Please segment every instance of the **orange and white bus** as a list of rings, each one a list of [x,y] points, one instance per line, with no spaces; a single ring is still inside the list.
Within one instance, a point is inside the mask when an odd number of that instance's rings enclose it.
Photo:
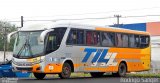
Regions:
[[[16,34],[16,39],[14,47],[12,63],[13,69],[15,71],[25,71],[32,72],[37,79],[43,79],[46,74],[59,74],[59,78],[69,78],[72,72],[86,72],[90,73],[92,77],[98,77],[103,76],[104,73],[108,72],[112,72],[113,75],[118,76],[125,76],[127,72],[132,72],[145,71],[150,69],[151,56],[150,35],[146,32],[130,30],[126,29],[122,29],[114,27],[105,27],[93,26],[74,24],[57,24],[49,25],[42,24],[38,25],[25,26],[19,30],[8,35],[8,43],[12,34]]]

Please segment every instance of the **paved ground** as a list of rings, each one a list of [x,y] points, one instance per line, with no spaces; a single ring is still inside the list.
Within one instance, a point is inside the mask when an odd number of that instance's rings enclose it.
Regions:
[[[80,77],[67,79],[53,78],[47,78],[43,80],[30,79],[26,78],[27,79],[23,78],[24,79],[20,78],[22,79],[13,78],[15,79],[11,78],[1,78],[0,83],[160,83],[160,78],[144,78],[128,77],[123,78],[113,77],[108,76],[106,77],[97,78],[85,77]]]

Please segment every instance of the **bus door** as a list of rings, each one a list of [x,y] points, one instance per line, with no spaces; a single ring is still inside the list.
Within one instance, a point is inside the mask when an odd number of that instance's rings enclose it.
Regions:
[[[81,61],[83,57],[82,57],[84,54],[83,50],[84,46],[84,30],[78,29],[71,29],[68,35],[67,42],[67,49],[66,49],[68,53],[71,57],[74,62],[75,68],[75,72],[78,71],[83,71],[84,69],[84,65]]]

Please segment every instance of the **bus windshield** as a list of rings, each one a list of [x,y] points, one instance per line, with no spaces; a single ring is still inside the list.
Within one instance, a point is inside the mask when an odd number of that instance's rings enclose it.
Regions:
[[[20,58],[31,58],[40,56],[51,53],[52,52],[58,49],[61,43],[63,37],[66,30],[66,28],[62,28],[64,27],[60,28],[54,28],[54,31],[48,33],[45,38],[45,42],[40,42],[40,39],[39,39],[42,32],[43,31],[24,31],[18,32],[14,47],[13,53],[13,57]]]
[[[41,55],[43,52],[44,47],[44,43],[41,43],[39,40],[40,35],[42,31],[31,31],[33,32],[29,31],[31,32],[18,32],[14,47],[13,53],[14,57],[25,58],[33,57]]]

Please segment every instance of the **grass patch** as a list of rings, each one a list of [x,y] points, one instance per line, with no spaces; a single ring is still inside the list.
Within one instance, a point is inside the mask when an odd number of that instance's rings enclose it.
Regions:
[[[92,76],[88,73],[73,73],[72,72],[71,77],[90,77]]]
[[[160,78],[160,74],[127,74],[127,77],[148,77],[152,78],[152,77],[156,78]]]
[[[134,73],[129,73],[125,76],[128,77],[134,77],[143,78],[141,77],[146,78],[160,78],[160,74],[153,74],[143,73],[145,74],[137,73],[132,74]],[[72,73],[71,76],[71,78],[75,78],[78,77],[76,78],[81,77],[91,77],[90,73]],[[59,78],[58,74],[47,74],[45,78]],[[104,75],[107,77],[108,76],[112,76],[112,74],[108,73]],[[31,73],[30,78],[35,78],[33,74],[32,75]]]
[[[82,77],[90,77],[92,76],[88,73],[72,73],[71,76],[71,78]],[[59,78],[58,74],[48,74],[44,77],[47,78]],[[33,74],[33,72],[30,76],[30,78],[35,78]]]

